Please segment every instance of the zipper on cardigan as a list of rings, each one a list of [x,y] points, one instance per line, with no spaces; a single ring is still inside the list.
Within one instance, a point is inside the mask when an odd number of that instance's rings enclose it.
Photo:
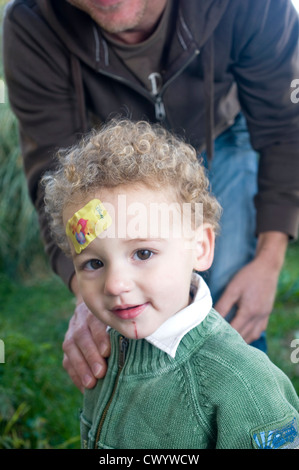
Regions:
[[[97,443],[99,439],[104,422],[107,414],[115,393],[118,383],[120,374],[122,370],[125,363],[126,354],[128,347],[129,343],[128,339],[122,336],[120,336],[119,341],[119,354],[118,369],[117,374],[112,392],[108,401],[103,411],[98,427],[96,435],[95,445],[95,449],[97,447]]]

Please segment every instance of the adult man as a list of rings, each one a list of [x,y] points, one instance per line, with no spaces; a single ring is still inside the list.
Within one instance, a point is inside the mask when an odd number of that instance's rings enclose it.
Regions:
[[[128,115],[134,119],[146,118],[152,121],[159,121],[172,130],[185,136],[200,152],[206,150],[212,188],[223,206],[222,232],[216,252],[215,268],[208,279],[218,309],[225,317],[235,305],[236,312],[232,324],[248,342],[256,340],[264,330],[273,304],[278,276],[283,262],[288,238],[296,236],[298,228],[299,123],[298,110],[290,99],[290,83],[299,76],[298,55],[298,18],[289,0],[191,0],[187,2],[176,0],[18,0],[7,11],[4,32],[4,62],[11,103],[20,123],[21,140],[30,192],[39,213],[47,248],[54,270],[66,281],[81,302],[73,269],[51,241],[44,218],[42,191],[38,185],[41,174],[53,164],[52,156],[56,148],[73,144],[80,135],[115,113]],[[77,385],[94,386],[95,378],[106,372],[102,356],[109,353],[101,328],[81,304],[71,321],[64,344],[65,356],[64,365]],[[260,155],[258,192],[256,197],[257,156],[252,150],[245,122],[240,110],[245,114],[252,144]],[[256,224],[253,203],[254,196],[257,213]],[[234,230],[230,229],[230,218],[234,218]],[[257,248],[254,237],[256,232],[258,236]],[[213,143],[215,138],[215,149],[212,161]],[[239,221],[239,228],[235,229],[235,221]]]

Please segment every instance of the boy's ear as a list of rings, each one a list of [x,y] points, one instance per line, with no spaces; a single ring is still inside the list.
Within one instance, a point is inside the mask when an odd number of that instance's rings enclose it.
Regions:
[[[205,271],[210,268],[212,264],[214,256],[215,238],[215,233],[213,227],[209,224],[202,224],[196,231],[196,238],[194,265],[194,270],[199,271]]]

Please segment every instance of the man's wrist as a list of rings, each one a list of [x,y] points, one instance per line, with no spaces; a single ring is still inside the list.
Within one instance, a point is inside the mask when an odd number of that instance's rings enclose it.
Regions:
[[[258,237],[258,241],[256,253],[256,258],[262,259],[266,263],[276,270],[280,271],[283,265],[286,251],[288,243],[288,235],[284,233],[280,232],[272,231],[260,233]]]

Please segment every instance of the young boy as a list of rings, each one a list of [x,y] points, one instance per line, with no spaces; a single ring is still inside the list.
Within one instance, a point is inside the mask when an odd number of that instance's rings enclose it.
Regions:
[[[212,263],[215,237],[220,213],[219,205],[208,191],[208,183],[194,149],[157,126],[124,120],[112,122],[90,135],[77,146],[62,153],[58,170],[44,177],[46,207],[52,221],[52,229],[58,244],[72,257],[82,297],[89,309],[110,328],[111,350],[107,373],[94,389],[86,391],[81,419],[82,446],[86,448],[160,449],[245,448],[298,448],[299,399],[289,379],[271,363],[265,354],[246,344],[238,333],[213,309],[209,289],[197,272],[207,270]]]

